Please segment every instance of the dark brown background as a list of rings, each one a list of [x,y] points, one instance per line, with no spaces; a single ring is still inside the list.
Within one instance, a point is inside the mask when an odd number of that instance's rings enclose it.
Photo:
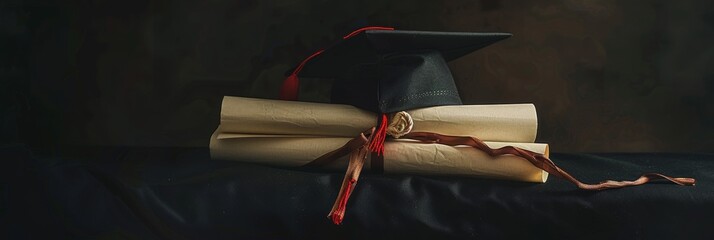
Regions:
[[[534,102],[539,112],[539,141],[551,143],[553,151],[566,152],[659,151],[672,152],[714,150],[714,45],[714,1],[499,1],[493,0],[465,1],[272,1],[216,0],[212,1],[25,1],[0,3],[1,56],[0,77],[2,144],[30,144],[34,146],[87,145],[205,146],[218,121],[220,100],[223,95],[275,98],[285,71],[313,51],[328,45],[351,30],[367,25],[387,25],[400,29],[450,31],[503,31],[513,33],[515,37],[450,63],[464,102],[468,104]],[[318,90],[308,88],[316,98],[323,97]]]

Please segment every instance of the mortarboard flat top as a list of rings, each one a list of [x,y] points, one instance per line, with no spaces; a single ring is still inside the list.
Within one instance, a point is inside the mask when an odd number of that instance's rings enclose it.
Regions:
[[[353,33],[326,49],[312,56],[302,64],[294,74],[298,77],[334,79],[331,97],[331,103],[347,104],[378,113],[389,113],[411,109],[443,105],[460,105],[461,101],[452,76],[446,63],[469,53],[511,36],[509,33],[441,32],[393,30],[366,30]]]

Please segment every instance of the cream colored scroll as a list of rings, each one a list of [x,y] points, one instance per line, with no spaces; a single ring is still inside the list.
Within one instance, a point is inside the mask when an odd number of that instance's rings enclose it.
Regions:
[[[298,135],[330,136],[335,137],[355,137],[361,132],[376,125],[376,114],[347,105],[272,100],[225,96],[223,100],[221,114],[220,133],[263,134]],[[501,104],[499,105],[474,105],[442,106],[411,110],[407,111],[414,120],[413,131],[422,131],[459,136],[473,136],[485,141],[516,142],[534,142],[537,129],[537,118],[534,104]]]
[[[408,140],[393,140],[385,142],[384,171],[388,173],[408,173],[438,175],[454,175],[491,178],[541,183],[547,180],[548,174],[525,160],[511,155],[492,157],[476,149],[466,146],[453,147],[439,144],[424,143]],[[313,160],[326,153],[336,149],[348,142],[352,138],[330,137],[290,136],[266,135],[224,134],[219,139],[217,130],[211,138],[210,147],[212,158],[217,159],[241,161],[269,165],[291,167],[301,166]],[[490,147],[495,148],[510,145],[548,155],[548,145],[535,143],[516,143],[486,142]],[[335,169],[344,170],[347,164],[346,156],[327,167]],[[364,167],[369,168],[369,159]]]

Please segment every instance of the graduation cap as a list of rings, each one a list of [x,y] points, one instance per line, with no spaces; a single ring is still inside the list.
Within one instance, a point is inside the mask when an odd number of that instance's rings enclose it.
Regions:
[[[462,105],[461,100],[447,62],[511,36],[509,33],[443,32],[394,30],[386,27],[366,27],[353,32],[335,44],[308,57],[295,68],[285,81],[281,93],[281,100],[297,100],[299,77],[327,79],[333,79],[331,103],[352,105],[362,109],[378,113],[390,113],[419,108],[446,105]]]
[[[333,79],[333,83],[330,103],[346,104],[381,114],[377,118],[377,130],[370,141],[370,149],[379,155],[383,153],[388,118],[386,114],[413,109],[446,105],[462,105],[461,100],[447,62],[511,36],[509,33],[440,32],[396,30],[388,27],[365,27],[349,34],[340,41],[328,48],[316,52],[301,62],[284,81],[281,91],[281,100],[297,100],[299,77]]]

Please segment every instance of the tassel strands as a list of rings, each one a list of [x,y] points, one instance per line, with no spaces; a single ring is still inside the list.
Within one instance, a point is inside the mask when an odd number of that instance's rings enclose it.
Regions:
[[[332,220],[335,225],[341,225],[343,220],[346,209],[346,205],[351,194],[355,184],[357,180],[355,179],[351,179],[348,181],[344,181],[342,186],[343,190],[336,201],[337,205],[335,209],[330,213],[328,217]]]
[[[356,139],[360,139],[356,142],[362,143],[362,145],[350,151],[349,162],[338,196],[328,216],[335,225],[341,225],[345,215],[346,205],[359,178],[361,171],[366,160],[367,154],[369,152],[368,145],[371,139],[368,140],[363,133]],[[374,127],[371,130],[370,138],[374,136]],[[338,157],[337,155],[333,155]]]
[[[378,127],[371,140],[369,144],[369,150],[373,152],[377,153],[377,155],[383,155],[384,149],[384,144],[387,135],[388,119],[386,114],[381,114],[379,121]]]

